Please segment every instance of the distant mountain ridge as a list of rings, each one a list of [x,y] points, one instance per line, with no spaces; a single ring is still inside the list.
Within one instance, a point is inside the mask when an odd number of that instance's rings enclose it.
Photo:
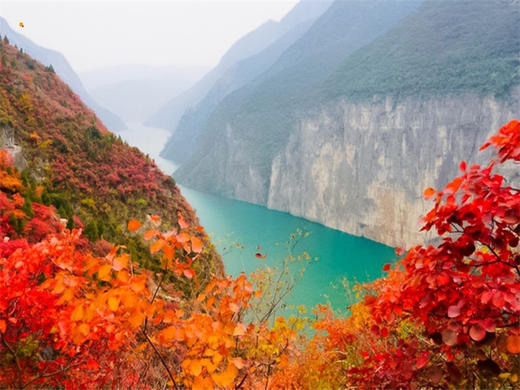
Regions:
[[[252,120],[244,127],[249,127],[259,135],[272,125],[276,127],[290,120],[288,115],[279,115],[283,108],[294,103],[307,93],[306,89],[326,78],[344,59],[350,53],[386,31],[402,17],[416,8],[421,1],[404,1],[397,7],[390,1],[375,0],[363,1],[336,1],[322,10],[322,14],[315,15],[317,19],[312,19],[293,28],[293,34],[288,34],[256,56],[249,59],[250,63],[240,64],[251,77],[236,83],[233,88],[229,88],[209,105],[206,98],[201,105],[183,117],[176,131],[166,145],[162,155],[165,159],[173,156],[183,163],[194,153],[199,135],[218,127],[233,117],[234,113],[240,113],[240,117],[245,121]],[[314,3],[302,2],[294,10],[302,9]],[[259,62],[266,65],[255,69],[251,65]],[[248,117],[248,112],[253,112],[256,117]],[[293,20],[289,12],[286,20]],[[261,111],[266,117],[259,117]]]
[[[79,77],[62,54],[56,51],[42,47],[12,29],[4,18],[0,17],[0,34],[2,37],[7,36],[10,42],[23,50],[37,60],[45,65],[52,65],[58,76],[62,78],[82,99],[99,117],[112,131],[120,131],[126,128],[125,123],[116,115],[96,102],[85,89]]]

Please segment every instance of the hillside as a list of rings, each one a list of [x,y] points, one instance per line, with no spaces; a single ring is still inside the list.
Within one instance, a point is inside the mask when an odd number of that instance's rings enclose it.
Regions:
[[[43,64],[47,66],[51,65],[62,80],[70,86],[74,92],[80,96],[84,103],[96,113],[106,125],[114,131],[122,130],[126,128],[124,122],[116,115],[96,102],[89,94],[84,87],[80,79],[63,55],[56,51],[41,47],[27,38],[11,29],[6,20],[0,16],[0,35],[3,37],[7,36],[11,44],[21,48],[32,57]]]
[[[24,195],[28,200],[54,207],[61,218],[66,220],[67,227],[83,227],[84,235],[94,244],[94,250],[104,255],[109,248],[108,242],[125,245],[133,256],[149,269],[159,269],[158,260],[151,256],[143,241],[129,234],[125,227],[128,220],[134,218],[144,220],[147,215],[160,215],[165,227],[176,224],[180,215],[192,226],[198,225],[197,217],[176,186],[172,178],[163,174],[153,162],[136,148],[131,147],[108,131],[101,121],[83,104],[78,96],[54,74],[51,68],[44,66],[2,40],[0,55],[2,59],[0,70],[0,133],[1,147],[10,151],[27,189]],[[209,240],[205,240],[205,252],[198,265],[201,276],[206,277],[221,270],[221,262]],[[18,225],[21,230],[25,228],[27,221],[22,219]],[[205,238],[205,232],[195,233]]]
[[[279,23],[280,37],[271,44],[257,54],[242,60],[229,67],[215,82],[204,98],[195,106],[185,112],[172,135],[165,146],[161,154],[164,157],[179,163],[186,161],[194,152],[197,144],[197,139],[206,129],[206,122],[220,102],[229,94],[254,80],[272,66],[281,55],[311,27],[314,22],[331,4],[332,0],[312,1],[305,0],[298,3]]]
[[[410,245],[423,239],[413,228],[425,208],[420,196],[422,188],[442,184],[442,178],[456,174],[458,160],[476,158],[472,152],[497,127],[519,114],[518,59],[520,36],[512,27],[520,14],[516,4],[496,0],[491,2],[449,1],[427,1],[386,33],[338,60],[336,68],[318,84],[298,83],[300,68],[295,66],[266,81],[260,80],[256,88],[245,87],[228,96],[215,111],[193,157],[181,166],[175,174],[177,180],[188,187],[265,205],[316,221],[352,234],[360,235],[391,245]],[[391,14],[375,6],[374,11],[366,10],[372,19],[363,17],[356,31],[365,39],[362,29],[374,30],[367,22],[381,21],[375,11],[386,17]],[[328,12],[294,45],[307,38],[320,23],[325,32],[330,24],[319,22]],[[376,2],[391,7],[401,7],[403,2]],[[300,72],[309,75],[311,64]]]

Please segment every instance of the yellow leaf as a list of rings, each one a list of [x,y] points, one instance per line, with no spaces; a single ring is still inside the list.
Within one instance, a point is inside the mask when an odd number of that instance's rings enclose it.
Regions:
[[[110,264],[106,264],[102,266],[101,266],[98,271],[98,278],[103,281],[109,281],[110,279],[110,274],[112,267]]]
[[[133,232],[139,229],[141,225],[140,221],[134,220],[133,219],[128,222],[128,230],[132,232]]]
[[[71,315],[71,320],[74,321],[80,321],[83,319],[84,315],[84,310],[82,305],[78,305],[73,311]]]
[[[110,297],[108,300],[108,305],[111,311],[117,311],[118,307],[119,307],[120,299],[116,297]]]

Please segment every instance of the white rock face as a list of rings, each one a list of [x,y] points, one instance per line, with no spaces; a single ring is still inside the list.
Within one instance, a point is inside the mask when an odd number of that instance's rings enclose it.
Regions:
[[[182,183],[192,188],[258,204],[306,218],[354,235],[363,236],[389,245],[406,247],[427,241],[429,237],[420,232],[420,219],[433,204],[422,199],[423,189],[430,187],[441,189],[458,174],[459,161],[465,160],[470,164],[486,161],[492,151],[478,152],[479,147],[504,124],[515,118],[520,118],[520,86],[506,100],[472,94],[454,97],[425,98],[412,98],[396,101],[388,97],[365,103],[341,101],[326,106],[316,115],[301,116],[299,123],[291,129],[288,140],[271,161],[257,160],[250,155],[252,141],[241,137],[241,131],[228,125],[218,136],[211,139],[211,146],[195,159],[192,166],[182,167],[178,172]],[[517,164],[507,172],[520,178]]]
[[[266,206],[270,208],[286,211],[355,235],[364,236],[389,245],[407,247],[429,240],[425,233],[419,233],[420,219],[432,205],[421,198],[426,187],[441,188],[457,175],[460,161],[466,159],[470,164],[485,160],[486,152],[476,154],[479,148],[489,136],[510,120],[520,116],[520,89],[516,89],[511,99],[506,102],[490,97],[467,96],[424,100],[411,98],[397,103],[389,98],[379,102],[356,104],[343,101],[326,108],[316,118],[303,118],[291,135],[288,144],[272,163]]]

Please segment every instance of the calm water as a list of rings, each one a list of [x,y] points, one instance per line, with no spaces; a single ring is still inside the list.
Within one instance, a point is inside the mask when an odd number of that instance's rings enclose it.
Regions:
[[[369,281],[381,275],[381,269],[384,264],[394,260],[393,249],[370,240],[352,236],[306,220],[260,206],[206,194],[181,186],[181,191],[196,211],[203,225],[223,257],[227,273],[237,276],[243,271],[249,273],[262,266],[275,266],[287,256],[288,252],[285,244],[297,229],[309,233],[308,237],[301,239],[293,252],[296,255],[306,251],[311,257],[302,276],[298,278],[296,286],[287,301],[290,306],[303,304],[310,308],[317,304],[330,302],[334,309],[341,311],[346,309],[347,302],[342,282],[345,278],[350,281]],[[130,123],[128,131],[120,133],[122,137],[151,156],[166,173],[172,173],[175,167],[172,163],[157,156],[168,134],[165,130]],[[298,275],[304,264],[298,263],[291,266],[294,274]],[[268,256],[264,259],[259,259],[254,255],[259,252]]]

